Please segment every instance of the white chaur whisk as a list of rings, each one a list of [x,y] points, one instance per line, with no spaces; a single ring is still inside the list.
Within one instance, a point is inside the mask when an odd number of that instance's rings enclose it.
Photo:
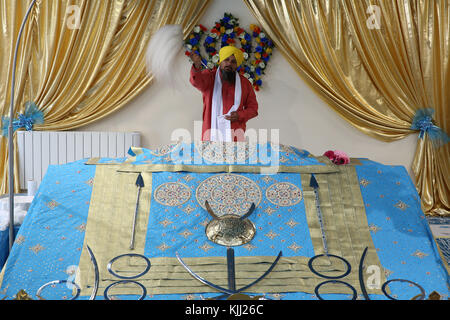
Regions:
[[[186,78],[185,74],[180,73],[180,68],[177,57],[180,53],[183,46],[183,33],[181,25],[165,25],[153,34],[149,42],[146,53],[146,62],[147,72],[155,77],[157,81],[159,81],[173,88],[177,88],[183,81],[181,77]]]

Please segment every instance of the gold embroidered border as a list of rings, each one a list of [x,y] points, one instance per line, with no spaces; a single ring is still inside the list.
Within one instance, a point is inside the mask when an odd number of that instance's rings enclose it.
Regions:
[[[131,164],[136,158],[135,156],[129,158],[121,163],[108,162],[104,163],[98,162],[102,159],[99,157],[91,158],[86,161],[85,165],[118,165],[117,170],[121,172],[161,172],[165,171],[170,172],[178,172],[182,171],[200,173],[216,173],[220,172],[231,173],[250,173],[265,174],[288,173],[331,173],[340,171],[327,157],[321,156],[317,157],[311,156],[326,165],[307,165],[303,166],[269,165],[244,165],[236,164],[206,165],[198,165],[179,163],[181,164]],[[142,150],[136,149],[136,155],[142,153]]]
[[[319,197],[327,243],[328,253],[343,257],[352,265],[351,277],[357,277],[359,262],[365,247],[369,248],[363,265],[367,266],[371,265],[378,266],[380,271],[380,283],[384,283],[386,279],[369,231],[364,204],[361,193],[355,167],[351,166],[339,166],[340,172],[333,174],[314,175],[319,185]],[[309,186],[311,174],[305,174],[301,176],[308,224],[313,245],[316,254],[324,254],[322,236],[317,211],[314,190]],[[359,285],[355,287],[360,292]],[[369,294],[375,291],[368,290]]]
[[[309,258],[303,257],[282,257],[270,274],[259,283],[249,288],[246,292],[272,293],[289,292],[296,292],[300,291],[313,293],[316,286],[324,280],[311,273],[307,265]],[[217,291],[203,284],[194,278],[184,269],[176,258],[150,258],[152,266],[149,272],[137,280],[146,287],[149,294],[192,293],[213,292]],[[183,258],[184,262],[195,272],[200,276],[215,284],[227,288],[228,282],[225,257],[203,257],[201,258]],[[237,288],[246,286],[263,274],[270,266],[276,257],[236,257],[236,282]],[[144,264],[131,264],[125,259],[120,263],[115,263],[114,268],[126,270],[131,274],[138,274],[146,268]],[[110,284],[118,280],[109,274],[101,280],[99,294]],[[135,286],[120,286],[120,294],[136,294]],[[330,286],[320,291],[324,293],[342,293],[342,288]],[[358,278],[350,277],[345,279],[357,289]],[[325,274],[329,274],[329,265],[325,266],[321,265],[316,268]],[[89,295],[93,285],[91,281],[88,287],[82,291],[82,295]],[[342,273],[346,268],[341,268]],[[224,256],[226,251],[224,247]]]
[[[137,198],[137,192],[136,181],[138,174],[118,173],[115,166],[102,166],[96,168],[94,182],[85,233],[85,238],[79,264],[81,270],[76,281],[85,287],[89,280],[94,278],[94,270],[86,246],[89,245],[96,257],[100,271],[100,279],[109,275],[106,268],[108,262],[107,257],[116,256],[129,252],[135,207]],[[152,187],[152,174],[143,172],[142,176],[144,180],[144,186],[141,190],[135,231],[135,248],[132,252],[142,253],[144,249],[149,214],[150,210]]]
[[[133,161],[131,158],[122,163],[101,163],[97,162],[102,158],[91,158],[84,164],[89,165],[116,165],[119,172],[164,172],[180,172],[182,171],[198,173],[217,173],[221,172],[228,173],[250,173],[265,174],[288,173],[332,173],[338,171],[335,165],[316,165],[294,166],[278,165],[280,166],[242,165],[200,165],[178,164],[140,164],[136,165],[128,163]]]

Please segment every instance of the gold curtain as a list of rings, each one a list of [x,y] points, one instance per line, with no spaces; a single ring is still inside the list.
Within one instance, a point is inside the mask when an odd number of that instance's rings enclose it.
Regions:
[[[16,71],[15,105],[14,116],[24,112],[24,102],[33,100],[45,116],[45,124],[35,125],[32,130],[70,130],[96,121],[121,108],[143,91],[152,82],[152,77],[146,74],[145,63],[146,46],[152,34],[162,26],[168,24],[182,24],[185,38],[196,24],[209,4],[209,0],[111,0],[105,1],[85,0],[62,1],[58,0],[38,0],[30,15],[21,40]],[[2,29],[0,35],[0,116],[9,116],[12,66],[15,44],[23,18],[31,0],[0,0],[0,23]],[[2,136],[0,140],[0,194],[8,192],[8,140]],[[15,192],[19,191],[17,156],[16,160],[15,175]]]
[[[413,117],[418,109],[431,108],[435,110],[434,123],[450,134],[450,65],[449,61],[450,41],[450,4],[448,0],[357,0],[244,0],[256,19],[297,73],[342,117],[364,133],[386,142],[397,140],[417,131],[410,129]],[[419,139],[412,167],[424,210],[429,215],[450,215],[450,143],[436,149],[426,133],[423,139]]]

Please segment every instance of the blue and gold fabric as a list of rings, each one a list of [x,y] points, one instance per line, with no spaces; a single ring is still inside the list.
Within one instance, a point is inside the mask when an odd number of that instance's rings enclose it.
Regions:
[[[93,288],[94,270],[86,248],[89,244],[97,259],[101,279],[97,299],[102,299],[105,288],[119,279],[107,271],[106,266],[116,256],[132,252],[144,255],[152,263],[149,271],[136,280],[147,288],[146,299],[198,299],[218,296],[217,292],[202,284],[186,272],[175,257],[176,252],[199,275],[221,286],[227,286],[226,248],[210,241],[205,234],[205,226],[212,219],[203,206],[206,199],[217,215],[244,214],[253,202],[257,208],[249,218],[256,227],[256,235],[249,243],[234,248],[236,257],[236,284],[239,289],[263,273],[282,250],[282,257],[271,273],[259,283],[248,290],[248,294],[264,295],[270,299],[318,299],[313,289],[324,280],[308,270],[308,262],[312,256],[324,253],[313,190],[309,185],[310,174],[315,174],[320,187],[319,196],[330,254],[343,257],[352,265],[352,272],[343,279],[355,288],[362,299],[357,276],[359,259],[364,248],[369,247],[366,266],[373,266],[372,273],[365,273],[367,281],[374,281],[375,286],[367,291],[372,299],[388,299],[380,292],[380,284],[391,279],[406,279],[421,285],[428,294],[435,291],[448,298],[448,275],[420,206],[420,199],[404,167],[383,165],[366,159],[354,160],[351,165],[336,166],[305,151],[283,145],[280,155],[284,167],[275,173],[252,172],[259,163],[248,163],[230,170],[207,172],[205,160],[183,170],[162,170],[151,165],[174,163],[167,156],[175,150],[173,146],[156,149],[134,149],[128,158],[116,159],[87,159],[60,166],[50,166],[20,230],[2,274],[0,298],[11,299],[22,289],[35,299],[37,290],[48,281],[70,279],[81,286],[81,299],[88,299]],[[73,287],[66,283],[45,288],[41,294],[43,299],[71,299]],[[135,182],[139,172],[145,181],[141,191],[136,224],[135,250],[129,251],[129,244],[137,191]],[[145,262],[122,258],[114,263],[115,269],[122,274],[139,274],[145,267]],[[389,294],[399,299],[409,299],[420,293],[416,287],[401,283],[390,283]],[[322,297],[330,299],[348,299],[351,294],[346,286],[328,285],[321,288]],[[135,299],[138,294],[133,286],[124,285],[115,287],[114,296],[118,299]],[[326,274],[330,268],[339,271],[344,267],[337,262],[325,259],[316,267]],[[240,172],[244,165],[253,169]]]
[[[290,146],[271,142],[256,144],[244,142],[221,142],[197,141],[192,143],[174,142],[155,149],[139,148],[130,148],[128,157],[118,158],[91,158],[87,164],[122,164],[120,171],[150,171],[154,172],[163,171],[230,172],[272,173],[283,172],[336,172],[335,168],[315,157],[307,151]]]

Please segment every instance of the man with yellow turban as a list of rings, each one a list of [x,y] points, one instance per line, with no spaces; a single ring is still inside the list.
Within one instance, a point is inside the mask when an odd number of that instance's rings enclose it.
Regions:
[[[246,141],[244,136],[247,121],[258,115],[258,105],[253,87],[249,80],[241,75],[236,71],[244,59],[242,51],[234,46],[224,46],[219,53],[219,68],[209,69],[202,70],[202,62],[200,56],[194,53],[190,55],[193,65],[191,69],[190,80],[191,84],[201,92],[203,96],[203,115],[202,140],[219,141]]]

